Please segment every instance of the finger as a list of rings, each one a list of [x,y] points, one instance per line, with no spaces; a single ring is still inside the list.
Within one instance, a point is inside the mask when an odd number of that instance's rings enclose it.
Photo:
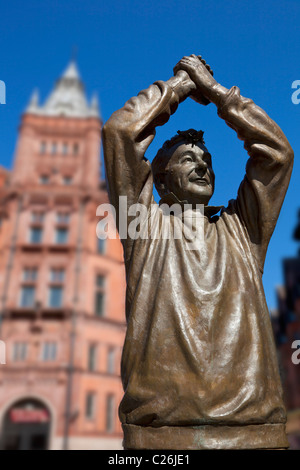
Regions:
[[[184,58],[182,59],[177,63],[175,67],[179,67],[183,65],[189,65],[191,64],[191,60],[190,62],[189,58]]]
[[[173,72],[175,76],[178,72],[183,71],[187,73],[188,73],[188,69],[186,67],[182,66],[178,67],[174,67]]]
[[[179,69],[180,71],[180,67],[177,65],[173,68],[173,72],[175,76],[176,75],[178,71]]]
[[[179,67],[182,62],[183,64],[184,59],[182,59],[178,62],[177,63],[174,68],[177,67]]]
[[[188,64],[185,64],[181,59],[181,61],[177,63],[173,69],[174,76],[175,75],[176,75],[179,70],[185,70],[188,66]]]
[[[172,71],[176,74],[180,68],[185,70],[188,68],[194,68],[196,64],[197,64],[199,60],[197,57],[198,56],[184,56],[175,66]]]
[[[198,57],[194,54],[189,55],[191,56],[185,56],[180,60],[187,60],[191,61],[192,60],[194,61],[195,59],[198,60]]]

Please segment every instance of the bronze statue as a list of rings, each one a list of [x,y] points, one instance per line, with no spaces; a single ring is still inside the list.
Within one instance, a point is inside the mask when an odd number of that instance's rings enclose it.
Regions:
[[[239,88],[234,86],[229,90],[217,83],[210,68],[200,56],[192,55],[183,58],[174,69],[174,76],[165,82],[159,81],[129,100],[122,109],[115,112],[103,128],[103,144],[110,198],[119,215],[119,196],[126,196],[128,208],[137,202],[149,209],[155,207],[151,221],[154,238],[123,238],[123,243],[127,282],[126,303],[127,332],[122,357],[121,371],[124,393],[119,412],[124,434],[124,449],[279,449],[288,447],[285,429],[286,416],[271,325],[262,284],[262,276],[267,247],[275,227],[290,179],[293,162],[293,152],[281,129],[252,100],[241,97]],[[249,156],[244,179],[240,185],[236,199],[230,200],[227,207],[212,207],[208,205],[214,190],[214,175],[210,153],[204,144],[202,131],[180,132],[163,146],[151,164],[143,157],[155,134],[155,128],[166,123],[179,104],[189,96],[201,104],[213,103],[217,106],[218,114],[242,139]],[[162,199],[159,204],[189,203],[196,212],[196,204],[204,204],[204,241],[201,251],[186,249],[185,239],[162,237],[166,217],[178,226],[178,218],[170,214],[166,216],[152,196],[153,180]]]

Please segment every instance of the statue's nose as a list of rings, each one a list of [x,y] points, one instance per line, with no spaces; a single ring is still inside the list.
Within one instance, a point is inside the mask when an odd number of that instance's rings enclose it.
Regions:
[[[207,168],[207,163],[201,159],[197,159],[196,166],[196,171],[205,171]]]

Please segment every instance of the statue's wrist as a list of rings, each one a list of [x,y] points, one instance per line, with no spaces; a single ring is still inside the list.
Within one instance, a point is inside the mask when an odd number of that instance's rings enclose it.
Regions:
[[[227,94],[228,90],[217,82],[215,80],[215,83],[211,86],[206,89],[203,93],[208,100],[213,103],[217,106],[219,106],[223,103],[224,99]]]
[[[192,81],[186,71],[179,70],[175,76],[170,78],[167,82],[167,83],[179,97],[179,101],[181,101],[185,99],[195,90],[196,90],[196,86],[194,82]]]

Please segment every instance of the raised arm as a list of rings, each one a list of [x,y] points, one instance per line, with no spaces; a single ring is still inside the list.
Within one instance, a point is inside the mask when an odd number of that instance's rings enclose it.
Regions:
[[[166,82],[159,81],[129,100],[122,109],[114,112],[103,128],[103,139],[104,155],[110,199],[118,214],[119,206],[119,196],[127,196],[128,206],[139,202],[148,206],[152,199],[153,180],[150,163],[144,157],[146,151],[155,136],[155,128],[167,122],[171,114],[175,112],[179,103],[188,97],[196,87],[185,71],[179,71],[176,75]]]
[[[234,86],[229,90],[219,84],[209,74],[197,56],[192,56],[183,58],[175,68],[175,72],[181,68],[189,73],[197,88],[207,99],[218,107],[218,115],[233,129],[237,132],[238,138],[244,141],[244,146],[250,157],[246,166],[246,174],[240,186],[236,203],[237,212],[248,233],[252,250],[261,270],[263,270],[267,247],[275,227],[290,179],[293,163],[293,151],[284,134],[274,121],[259,107],[251,100],[240,96],[240,89]]]

